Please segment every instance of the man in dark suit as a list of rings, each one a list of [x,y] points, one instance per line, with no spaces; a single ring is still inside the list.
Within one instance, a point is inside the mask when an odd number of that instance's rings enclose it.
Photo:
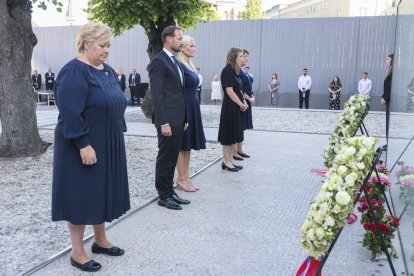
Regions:
[[[42,81],[41,74],[38,73],[36,68],[35,70],[34,68],[34,71],[32,75],[32,84],[35,90],[40,90],[42,85]]]
[[[153,105],[153,109],[152,120],[155,125],[157,130],[158,144],[159,149],[156,161],[155,185],[159,195],[158,205],[171,209],[178,210],[182,209],[181,204],[190,204],[190,201],[180,198],[175,192],[173,188],[173,183],[174,173],[181,145],[183,133],[187,126],[184,96],[184,74],[182,70],[182,65],[176,60],[175,55],[181,51],[183,34],[180,28],[174,26],[170,26],[164,29],[161,36],[164,44],[164,48],[151,62],[148,66],[151,94]]]
[[[126,88],[126,77],[121,68],[119,68],[116,73],[117,73],[118,78],[120,85],[122,91],[124,92]]]
[[[136,67],[132,68],[132,72],[129,76],[129,85],[131,97],[132,105],[135,105],[135,99],[137,99],[137,105],[140,106],[139,88],[141,80],[140,75],[141,74],[136,73]]]
[[[48,71],[49,72],[45,73],[45,82],[46,90],[52,90],[54,89],[55,79],[55,75],[52,71],[51,67],[48,67]]]

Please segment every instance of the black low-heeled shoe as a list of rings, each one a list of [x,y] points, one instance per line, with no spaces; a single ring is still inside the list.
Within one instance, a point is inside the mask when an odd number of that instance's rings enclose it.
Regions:
[[[243,161],[244,159],[238,156],[233,156],[233,158],[234,160]]]
[[[240,170],[243,169],[243,166],[233,164],[234,167]]]
[[[241,153],[237,152],[237,154],[244,158],[250,158],[250,156],[244,153]]]
[[[237,167],[231,168],[225,165],[223,161],[222,166],[222,170],[226,170],[234,172],[237,172],[239,169]]]
[[[98,254],[105,254],[111,256],[120,256],[124,254],[125,252],[124,250],[118,247],[114,246],[113,246],[110,248],[105,248],[101,247],[97,244],[94,242],[91,249],[93,253]]]
[[[95,272],[100,270],[102,266],[97,262],[92,259],[89,261],[83,264],[81,264],[77,262],[71,257],[70,259],[71,265],[81,270],[88,272]]]

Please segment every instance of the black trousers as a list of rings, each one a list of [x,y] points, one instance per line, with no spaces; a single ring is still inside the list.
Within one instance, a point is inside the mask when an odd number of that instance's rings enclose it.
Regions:
[[[138,106],[140,103],[139,90],[139,86],[130,86],[130,90],[132,105],[135,105],[135,99],[137,99]]]
[[[184,123],[182,126],[178,127],[171,126],[172,136],[168,137],[161,135],[161,128],[157,127],[158,146],[159,150],[156,160],[155,179],[155,186],[158,192],[159,197],[163,199],[172,195],[174,191],[173,188],[174,180],[174,174],[177,161],[179,153],[181,146],[184,129]]]
[[[309,89],[305,91],[305,97],[303,97],[303,93],[302,90],[299,90],[299,108],[302,109],[303,107],[303,100],[305,100],[305,108],[308,109],[309,109],[309,101],[310,91]]]
[[[54,86],[54,84],[52,83],[46,83],[46,90],[53,90]]]

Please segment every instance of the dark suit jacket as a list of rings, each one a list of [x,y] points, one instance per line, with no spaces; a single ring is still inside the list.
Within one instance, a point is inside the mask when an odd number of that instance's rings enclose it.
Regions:
[[[38,73],[36,76],[36,74],[32,74],[32,82],[34,88],[38,90],[41,89],[42,83],[42,79],[41,74]]]
[[[55,75],[52,71],[50,76],[49,77],[49,72],[48,72],[46,73],[45,74],[45,85],[50,84],[54,84],[55,80],[53,79],[55,79]],[[51,82],[48,81],[50,80]]]
[[[135,81],[136,87],[139,87],[141,81],[140,74],[138,73],[134,73],[136,74],[135,77]],[[129,81],[128,79],[129,85],[129,87],[131,87],[132,81],[132,74],[133,76],[132,72],[129,76]]]
[[[120,83],[121,90],[125,90],[126,88],[126,76],[123,74],[121,74]]]
[[[148,66],[150,84],[151,96],[153,104],[153,108],[152,121],[157,127],[168,123],[172,126],[178,127],[183,125],[186,120],[186,114],[184,96],[184,87],[180,80],[180,77],[178,69],[169,56],[162,50],[151,62]]]

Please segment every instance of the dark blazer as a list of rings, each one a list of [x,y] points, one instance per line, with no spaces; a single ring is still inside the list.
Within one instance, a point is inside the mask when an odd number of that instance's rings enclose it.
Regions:
[[[384,86],[382,98],[388,103],[389,103],[391,95],[391,91],[392,77],[392,72],[390,72],[390,74],[384,80]]]
[[[120,83],[121,90],[123,90],[123,92],[126,88],[126,76],[123,74],[121,74]]]
[[[54,85],[55,81],[55,75],[52,71],[50,76],[49,77],[49,72],[46,72],[45,75],[45,85],[51,84],[49,85]]]
[[[141,80],[140,74],[139,73],[135,73],[135,81],[136,87],[139,87]],[[132,72],[129,76],[128,83],[129,81],[129,87],[131,87],[132,81],[132,74],[133,76]]]
[[[178,69],[169,56],[162,50],[151,62],[148,67],[151,95],[153,106],[152,122],[157,126],[168,124],[178,127],[183,125],[186,120],[186,114],[184,96],[184,87],[180,80],[180,77]],[[181,64],[181,68],[185,65]],[[184,78],[184,73],[182,73],[182,74]]]
[[[32,74],[32,81],[33,87],[37,90],[41,89],[42,83],[42,79],[41,74],[37,73],[39,74]]]

